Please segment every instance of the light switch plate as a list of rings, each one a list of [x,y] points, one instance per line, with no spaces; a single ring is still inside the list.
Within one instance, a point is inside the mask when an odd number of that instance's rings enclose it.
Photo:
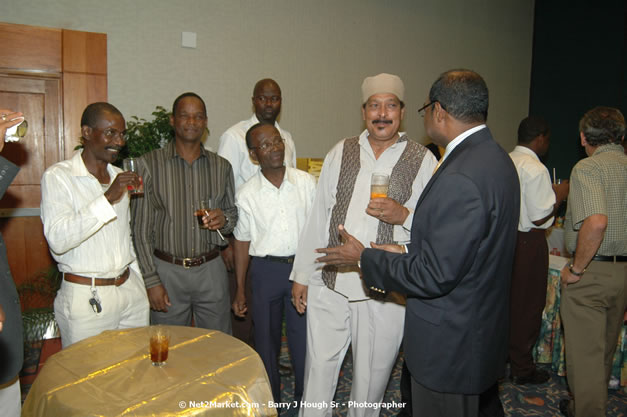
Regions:
[[[197,44],[197,36],[196,32],[182,32],[182,46],[185,47],[192,48],[196,48]]]

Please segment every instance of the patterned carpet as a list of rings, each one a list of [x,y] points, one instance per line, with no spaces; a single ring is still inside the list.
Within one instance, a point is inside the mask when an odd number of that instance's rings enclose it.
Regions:
[[[544,384],[535,386],[518,386],[505,379],[500,385],[500,396],[506,416],[512,417],[533,416],[561,416],[558,406],[560,400],[569,396],[564,378],[552,373],[550,381]],[[352,371],[352,358],[349,350],[340,374],[336,395],[334,401],[340,405],[334,411],[333,416],[347,416],[347,405],[350,392]],[[607,410],[607,417],[627,417],[627,387],[623,387],[623,391],[609,390],[609,402]],[[383,403],[401,402],[399,387],[401,368],[401,361],[399,356],[386,392]],[[282,401],[286,402],[293,400],[293,375],[281,376],[282,386]],[[399,408],[382,409],[380,416],[395,416],[400,412]],[[289,357],[286,349],[283,349],[280,360],[282,365],[289,365]],[[550,368],[543,368],[550,372]]]

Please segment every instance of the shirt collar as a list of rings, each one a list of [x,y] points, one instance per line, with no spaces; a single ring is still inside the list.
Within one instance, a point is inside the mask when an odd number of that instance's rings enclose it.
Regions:
[[[82,154],[84,149],[79,149],[72,157],[70,160],[71,166],[71,175],[78,177],[94,177],[88,170],[82,158]],[[119,169],[111,164],[107,164],[107,170],[110,175],[111,181],[116,176]]]
[[[254,112],[251,119],[251,123],[252,121],[251,127],[256,124],[261,123]],[[275,126],[281,135],[282,136],[283,134],[279,125],[277,121],[275,120],[274,126]]]
[[[594,155],[601,153],[610,152],[617,152],[624,153],[624,149],[622,145],[619,143],[608,143],[610,144],[606,144],[598,146],[595,150],[593,154]]]
[[[519,152],[524,154],[530,156],[539,161],[540,160],[538,156],[534,151],[529,148],[525,147],[526,146],[517,145],[514,149],[515,152]]]
[[[368,149],[371,149],[368,139],[369,134],[367,129],[363,129],[365,130],[360,134],[359,139],[359,145]],[[401,143],[405,142],[408,139],[400,140],[404,137],[406,137],[406,132],[402,132],[398,132],[399,137],[395,143],[390,146],[393,147],[398,146],[400,142]]]
[[[176,151],[175,143],[175,139],[173,139],[163,147],[167,156],[171,159],[177,158],[177,157],[182,159],[178,154]],[[199,157],[208,157],[208,155],[209,151],[205,148],[203,143],[201,141],[201,153]]]
[[[463,132],[450,142],[446,147],[445,152],[440,161],[444,161],[453,150],[462,142],[468,137],[474,133],[478,131],[487,127],[484,123],[480,125],[476,126]]]
[[[289,186],[296,186],[295,179],[289,167],[286,167],[284,177],[280,187],[278,189]],[[277,189],[264,175],[260,169],[257,174],[260,180],[262,188],[269,188],[275,190]]]

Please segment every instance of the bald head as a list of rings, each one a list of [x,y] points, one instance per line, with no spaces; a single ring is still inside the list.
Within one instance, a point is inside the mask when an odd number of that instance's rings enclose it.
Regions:
[[[281,90],[278,84],[273,79],[262,79],[255,84],[252,100],[256,115],[259,121],[274,124],[280,112],[282,99],[281,94]]]

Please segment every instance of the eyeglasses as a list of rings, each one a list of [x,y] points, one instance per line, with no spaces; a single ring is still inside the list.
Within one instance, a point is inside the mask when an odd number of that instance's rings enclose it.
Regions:
[[[430,106],[434,104],[435,104],[436,101],[430,101],[430,102],[426,104],[419,109],[418,110],[418,114],[422,117],[424,117],[426,109]]]
[[[279,137],[272,140],[264,143],[261,145],[257,147],[251,147],[248,149],[258,149],[264,152],[267,150],[284,146],[285,142],[285,139]]]

